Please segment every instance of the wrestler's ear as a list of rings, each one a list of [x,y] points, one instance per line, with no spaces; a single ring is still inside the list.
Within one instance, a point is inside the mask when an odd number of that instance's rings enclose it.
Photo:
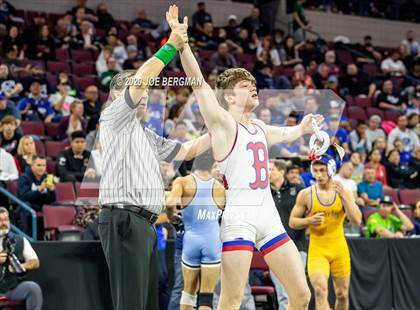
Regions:
[[[226,93],[225,95],[224,93],[224,98],[225,102],[229,105],[231,105],[235,102],[235,98],[234,98],[233,94]]]

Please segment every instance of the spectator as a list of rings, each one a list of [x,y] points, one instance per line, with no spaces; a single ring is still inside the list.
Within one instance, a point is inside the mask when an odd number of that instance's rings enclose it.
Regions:
[[[415,59],[410,53],[406,45],[402,44],[400,44],[399,49],[400,58],[408,72],[411,68],[413,68],[413,66]]]
[[[81,131],[76,131],[71,134],[71,145],[69,149],[62,151],[58,158],[57,169],[57,174],[61,182],[82,182],[85,175],[88,171],[88,165],[90,156],[90,152],[84,149],[86,145],[85,134]],[[86,175],[94,179],[96,175],[89,174],[91,175]],[[91,173],[91,169],[89,172]]]
[[[280,50],[280,56],[281,64],[286,67],[292,67],[298,64],[302,63],[302,59],[300,59],[299,55],[299,51],[300,47],[302,47],[304,43],[302,43],[296,44],[294,38],[291,36],[287,36],[284,41],[283,46]]]
[[[45,158],[40,156],[35,156],[32,161],[31,169],[27,169],[19,179],[18,182],[18,198],[29,204],[31,208],[38,212],[42,211],[42,206],[46,204],[53,204],[56,200],[56,196],[54,183],[52,175],[48,175],[46,171],[47,166],[47,162]],[[27,233],[30,231],[30,222],[31,214],[25,210],[18,207],[17,212],[21,225],[23,231]]]
[[[133,22],[133,24],[137,24],[138,25],[143,29],[149,30],[156,29],[158,25],[149,20],[147,15],[146,10],[142,9],[138,11],[138,16]]]
[[[198,2],[197,5],[197,11],[191,16],[192,26],[193,30],[197,31],[204,32],[204,24],[207,23],[212,23],[213,21],[211,14],[210,15],[207,11],[206,13],[205,3],[203,2]]]
[[[407,231],[411,231],[414,227],[410,220],[392,201],[390,196],[385,196],[381,199],[379,208],[377,213],[372,214],[368,219],[367,224],[367,237],[388,238],[402,238]]]
[[[249,34],[247,29],[243,28],[242,27],[239,31],[238,35],[234,42],[237,45],[241,48],[242,52],[246,54],[255,54],[256,52],[256,44],[254,44],[254,42],[249,39]]]
[[[139,60],[138,50],[136,45],[128,45],[126,49],[127,55],[128,58],[124,61],[122,68],[125,70],[131,69],[135,69],[134,64]]]
[[[66,80],[62,80],[57,86],[57,93],[51,94],[48,99],[51,103],[53,107],[54,113],[52,120],[54,122],[58,122],[64,117],[69,115],[70,111],[70,105],[76,100],[75,96],[77,95],[77,91],[71,88],[69,82]]]
[[[294,164],[287,166],[287,170],[286,177],[287,181],[294,184],[298,184],[302,185],[302,183],[300,175],[300,166]]]
[[[26,77],[22,77],[22,83],[24,87],[24,92],[29,92],[31,84],[35,81],[38,81],[40,84],[40,94],[42,98],[48,98],[49,94],[53,91],[51,91],[51,87],[47,78],[43,63],[40,61],[35,63],[34,63],[30,69],[31,76]],[[63,74],[67,75],[65,74],[67,73],[61,72],[60,71],[59,76]],[[59,77],[59,81],[61,80]]]
[[[314,73],[314,74],[312,77],[315,84],[316,88],[320,89],[324,89],[327,88],[327,85],[330,72],[329,73],[329,68],[327,65],[323,64],[322,64],[318,67],[318,71]]]
[[[23,89],[23,85],[20,82],[18,78],[10,76],[9,67],[5,64],[1,64],[0,67],[0,91],[5,95],[7,99],[13,100],[17,100],[19,97],[19,95]]]
[[[113,49],[112,47],[108,46],[104,46],[98,57],[95,64],[97,73],[99,77],[103,72],[104,72],[108,70],[107,64],[107,60],[112,57]],[[117,70],[122,70],[120,65],[117,62],[116,66]]]
[[[271,113],[270,109],[266,108],[262,108],[259,112],[259,116],[258,119],[259,119],[265,123],[267,125],[271,125]]]
[[[407,128],[412,130],[419,138],[420,136],[420,123],[419,118],[420,120],[420,114],[417,114],[413,113],[407,116],[408,120],[408,123]]]
[[[72,133],[78,131],[82,131],[85,135],[87,128],[87,120],[83,117],[84,113],[84,103],[79,100],[74,100],[70,107],[70,115],[62,118],[59,125],[59,139],[65,139],[71,137]]]
[[[343,186],[346,189],[353,193],[355,200],[357,197],[357,193],[358,191],[356,182],[353,180],[351,178],[353,171],[353,164],[350,162],[346,162],[344,163],[343,163],[339,170],[338,174],[334,175],[333,180],[335,181],[339,181]]]
[[[108,11],[108,7],[106,2],[100,2],[97,7],[96,14],[98,20],[97,24],[106,29],[116,25],[114,18],[110,12]]]
[[[194,36],[195,43],[197,47],[200,47],[211,50],[217,50],[219,39],[214,35],[214,31],[213,24],[209,22],[205,23],[204,23],[202,31],[198,31]]]
[[[363,95],[367,96],[372,97],[376,89],[375,83],[372,83],[365,73],[359,71],[355,64],[348,64],[346,68],[346,72],[341,76],[339,77],[339,81],[343,96],[347,95],[356,96]]]
[[[224,27],[225,30],[227,34],[227,39],[234,41],[236,41],[237,38],[241,29],[239,24],[238,23],[238,19],[236,15],[232,14],[228,16],[228,25]]]
[[[77,35],[77,31],[78,31],[76,27],[72,22],[72,17],[73,16],[68,13],[62,17],[58,20],[55,28],[55,32],[57,43],[57,47],[62,48],[68,48],[72,45],[75,44],[75,36]]]
[[[214,53],[211,58],[210,63],[213,70],[218,70],[216,71],[221,72],[225,70],[230,68],[234,68],[238,66],[234,57],[229,52],[229,51],[228,47],[226,43],[221,43],[218,47],[217,53]]]
[[[387,80],[383,82],[382,86],[382,90],[379,94],[376,99],[376,105],[380,108],[386,110],[395,110],[402,111],[406,108],[406,104],[404,103],[404,99],[395,93],[393,89],[393,84],[392,80]]]
[[[371,151],[372,149],[373,142],[379,138],[385,138],[385,134],[383,130],[380,128],[381,120],[380,116],[376,115],[372,115],[369,119],[368,123],[368,127],[366,130],[367,147],[368,151]]]
[[[14,15],[16,14],[16,10],[14,6],[10,4],[10,2],[5,0],[1,0],[0,3],[0,24],[8,25],[12,20]]]
[[[148,116],[149,114],[148,121],[146,127],[152,130],[159,135],[163,135],[164,110],[165,101],[163,92],[159,90],[152,90],[149,95],[148,110]]]
[[[272,37],[270,36],[265,36],[262,41],[263,42],[260,41],[259,45],[257,48],[257,57],[259,57],[259,56],[263,50],[270,54],[270,58],[273,65],[278,67],[281,63],[279,54],[277,50],[274,46]]]
[[[90,22],[86,20],[85,20],[81,22],[80,27],[80,33],[75,36],[74,39],[73,47],[79,49],[83,49],[98,50],[100,47],[100,43],[98,39],[95,35],[95,29],[94,25]]]
[[[373,47],[372,40],[372,36],[368,35],[364,37],[364,44],[361,49],[360,51],[362,55],[358,57],[357,58],[357,62],[360,63],[376,63],[382,60],[382,56],[380,52]]]
[[[37,37],[28,45],[27,52],[29,58],[35,59],[39,59],[48,60],[55,59],[55,51],[56,43],[50,32],[48,25],[42,25],[39,29]]]
[[[101,102],[99,100],[99,92],[98,88],[94,85],[89,85],[85,90],[84,94],[86,99],[83,100],[84,110],[84,116],[88,123],[86,131],[89,132],[96,129],[96,125],[99,121],[100,114],[102,106]]]
[[[304,265],[306,265],[306,261],[308,248],[308,243],[305,236],[305,230],[295,230],[290,228],[289,223],[290,214],[295,204],[297,195],[304,187],[299,184],[294,184],[287,181],[285,175],[287,167],[285,162],[280,160],[273,160],[275,161],[270,161],[269,166],[271,193],[276,207],[284,227],[287,233],[296,245]],[[282,284],[272,272],[269,273],[276,288],[277,297],[279,304],[279,309],[286,309],[288,301],[288,296]]]
[[[325,89],[329,89],[331,90],[338,95],[339,95],[339,89],[338,80],[337,76],[333,75],[330,75],[327,80],[327,82],[325,86]]]
[[[141,34],[137,35],[133,34],[131,34],[127,36],[126,41],[127,48],[128,49],[128,46],[133,45],[137,47],[137,52],[138,60],[141,60],[146,61],[148,57],[150,57],[152,53],[151,52],[149,46],[148,48],[148,43],[143,37]],[[133,26],[132,30],[137,28]],[[127,53],[128,53],[128,51],[127,49]]]
[[[392,76],[401,76],[405,74],[406,74],[407,70],[404,64],[401,60],[400,57],[401,57],[398,51],[393,51],[389,57],[385,59],[381,62],[381,70],[382,70],[384,74]]]
[[[378,149],[374,149],[368,154],[367,159],[368,160],[367,165],[372,166],[376,171],[376,180],[380,182],[385,186],[388,186],[387,177],[385,166],[381,164],[381,153]]]
[[[412,182],[418,175],[418,171],[413,170],[405,165],[400,165],[400,152],[395,149],[389,152],[387,159],[388,159],[388,163],[386,166],[387,169],[388,183],[392,188],[405,188],[409,187]]]
[[[356,129],[353,130],[350,134],[350,144],[351,148],[353,151],[357,151],[363,153],[367,153],[368,148],[366,132],[367,128],[365,121],[359,120],[358,120]]]
[[[188,140],[186,136],[187,134],[187,126],[185,122],[183,121],[178,121],[175,125],[175,126],[172,136],[171,134],[172,138],[173,139],[181,143],[185,142]]]
[[[416,57],[420,52],[420,46],[419,42],[415,40],[415,34],[413,30],[409,30],[406,34],[406,39],[404,39],[401,43],[407,46],[408,50],[409,50],[410,54]]]
[[[414,227],[412,233],[414,235],[420,235],[420,200],[418,200],[412,207],[413,217],[412,221]]]
[[[13,156],[15,156],[17,151],[19,141],[22,135],[17,131],[17,122],[15,116],[8,115],[1,120],[0,125],[0,147],[5,150]]]
[[[15,157],[16,166],[19,172],[19,176],[21,176],[24,172],[25,174],[26,169],[32,165],[33,157],[37,155],[37,153],[35,143],[31,135],[24,135],[19,141],[18,147],[17,149],[17,153]]]
[[[106,60],[107,65],[107,70],[103,72],[100,76],[100,82],[103,88],[103,89],[108,90],[109,88],[110,83],[113,77],[120,72],[117,67],[117,62],[115,58],[113,57],[111,57]]]
[[[298,85],[305,87],[307,89],[314,89],[315,85],[311,76],[305,72],[304,66],[301,64],[296,64],[294,67],[294,74],[292,80],[293,87],[295,87]]]
[[[383,164],[385,163],[386,151],[386,138],[384,137],[380,137],[375,140],[372,146],[373,148],[379,150],[381,154],[381,163]]]
[[[15,248],[15,254],[24,269],[28,271],[38,269],[40,264],[38,257],[27,238],[11,232],[10,225],[9,213],[6,208],[0,206],[0,245],[1,243],[0,264],[2,266],[0,290],[1,293],[10,300],[15,301],[23,301],[25,304],[25,308],[29,310],[41,310],[43,302],[42,292],[40,287],[36,282],[30,281],[23,281],[21,275],[16,274],[11,265],[8,251],[11,249],[6,249],[4,245],[13,244]]]
[[[261,19],[260,14],[260,9],[254,6],[251,11],[251,12],[250,16],[244,18],[241,24],[241,27],[246,28],[250,36],[254,34],[258,35],[258,38],[267,34],[268,30],[266,26]]]
[[[112,48],[112,54],[113,58],[117,61],[118,65],[117,69],[120,70],[124,62],[128,57],[125,48],[124,44],[120,41],[117,35],[111,32],[113,31],[109,30],[106,39],[106,45]]]
[[[5,56],[10,52],[13,51],[13,52],[17,51],[18,56],[16,57],[19,59],[23,59],[24,57],[24,43],[22,38],[20,34],[19,33],[19,28],[15,25],[11,25],[9,28],[8,34],[4,39],[2,46],[2,55]]]
[[[409,164],[409,169],[411,169],[413,171],[420,171],[420,146],[417,146],[413,151]],[[420,176],[418,173],[416,177],[417,178],[411,179],[411,183],[412,183],[410,187],[413,188],[420,188]]]
[[[380,199],[383,195],[383,184],[376,180],[376,168],[370,165],[366,165],[364,172],[364,181],[358,185],[358,192],[359,196],[363,199],[364,206],[376,206],[380,203]]]
[[[77,5],[70,10],[72,11],[70,11],[73,16],[76,16],[77,13],[81,8],[83,12],[83,14],[82,18],[85,19],[89,20],[93,22],[97,22],[97,19],[94,12],[92,8],[87,7],[87,0],[76,0]]]
[[[363,164],[362,163],[361,153],[357,152],[353,152],[350,156],[350,160],[353,165],[353,171],[352,176],[351,178],[358,184],[363,180],[364,170],[365,169]]]
[[[407,128],[408,122],[407,116],[403,115],[398,117],[397,127],[393,129],[390,133],[388,137],[388,150],[391,150],[396,139],[400,139],[403,143],[405,152],[411,152],[415,147],[419,145],[419,139],[415,132],[411,129]]]
[[[324,64],[329,68],[329,72],[330,76],[333,75],[337,77],[340,75],[340,69],[338,65],[337,67],[336,60],[336,55],[334,50],[330,50],[326,52],[324,56]]]
[[[311,30],[311,25],[310,27],[309,22],[306,18],[305,13],[303,6],[306,0],[297,0],[294,7],[293,14],[293,25],[294,37],[297,42],[305,41],[306,37],[306,32],[307,30]]]
[[[12,101],[8,101],[6,95],[2,92],[0,92],[0,122],[5,117],[9,115],[13,116],[16,120],[18,125],[20,124],[20,115],[19,111],[15,108],[14,104]]]
[[[8,181],[12,181],[17,180],[19,176],[18,173],[15,162],[12,155],[4,150],[3,148],[0,148],[0,186],[4,188],[6,188],[7,187],[6,182]],[[0,205],[4,206],[8,205],[8,199],[7,197],[0,194]]]
[[[18,104],[18,108],[22,115],[24,120],[31,121],[41,121],[50,122],[52,118],[53,114],[53,110],[50,102],[46,99],[42,97],[41,90],[41,84],[39,80],[33,80],[30,86],[30,91],[29,95],[20,100]]]

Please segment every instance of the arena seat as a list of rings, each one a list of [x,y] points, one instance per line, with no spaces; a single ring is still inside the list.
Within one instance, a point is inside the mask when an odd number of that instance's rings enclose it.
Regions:
[[[96,73],[96,71],[93,65],[93,63],[89,62],[85,62],[87,63],[72,63],[72,66],[74,75],[81,77],[88,75],[95,75]]]
[[[60,182],[55,185],[56,191],[56,199],[59,204],[64,205],[73,205],[75,204],[76,196],[74,189],[73,183],[69,182]]]
[[[60,152],[64,150],[67,145],[68,147],[68,142],[62,141],[46,141],[46,154],[47,156],[55,159],[56,158],[57,158],[60,153]]]
[[[45,156],[46,155],[45,146],[43,142],[39,140],[36,140],[34,141],[37,153],[38,154],[42,156]]]
[[[399,193],[401,204],[411,205],[416,203],[416,202],[420,200],[420,189],[401,189]]]
[[[55,50],[55,52],[56,60],[61,62],[65,62],[69,60],[70,58],[69,50],[66,48],[59,48]]]
[[[352,63],[353,61],[353,56],[351,52],[346,50],[338,50],[336,51],[337,59],[338,61],[345,64]]]
[[[401,90],[404,79],[403,77],[391,77],[391,80],[393,84],[393,90],[397,93],[399,93]]]
[[[49,137],[54,140],[57,140],[58,136],[59,138],[60,132],[59,127],[59,123],[46,123],[45,126],[46,132],[48,137]]]
[[[358,106],[351,106],[347,108],[348,117],[355,120],[366,120],[367,118],[366,114],[364,109]]]
[[[43,218],[44,224],[45,236],[54,240],[65,240],[72,241],[81,239],[81,234],[82,228],[73,224],[74,219],[76,215],[76,210],[74,207],[66,206],[57,206],[43,205]]]
[[[390,188],[386,189],[384,189],[384,195],[390,196],[393,202],[395,202],[398,206],[400,203],[400,201],[397,190]]]
[[[380,116],[382,121],[385,120],[385,115],[383,111],[384,110],[379,109],[375,107],[368,107],[366,110],[367,115],[369,118],[373,115],[377,115]]]
[[[277,309],[277,301],[275,288],[272,286],[252,286],[251,289],[255,302],[257,309],[261,307],[264,309]],[[254,251],[251,263],[250,269],[261,270],[265,271],[269,270],[268,266],[265,261],[262,255],[259,251]]]
[[[44,123],[41,121],[22,121],[20,125],[20,126],[22,130],[25,135],[33,135],[42,136],[45,134],[45,130]]]
[[[59,74],[60,72],[64,72],[68,74],[69,75],[71,75],[71,69],[69,63],[65,62],[51,61],[47,61],[47,66],[48,72],[55,74]]]
[[[353,97],[349,95],[348,95],[344,97],[346,98],[345,99],[347,106],[351,106],[355,105],[355,102]]]
[[[99,93],[99,99],[102,104],[106,102],[108,98],[108,93],[100,90]]]
[[[47,159],[47,172],[54,175],[56,174],[56,166],[57,162],[55,160]]]
[[[364,97],[359,96],[355,97],[355,105],[360,107],[363,108],[367,108],[371,106],[371,99],[368,97]]]
[[[400,116],[401,116],[401,112],[389,110],[390,111],[385,111],[385,120],[389,121],[393,121],[393,122],[397,123],[399,115]]]
[[[90,62],[94,62],[93,55],[91,51],[89,50],[83,49],[85,50],[77,50],[73,49],[69,52],[71,52],[71,58],[73,62],[82,63]]]
[[[73,76],[73,80],[74,84],[79,90],[84,91],[88,86],[92,85],[96,85],[96,78],[91,76],[92,77],[86,76],[83,77]]]
[[[363,207],[362,210],[363,222],[366,224],[369,217],[371,215],[377,212],[378,209],[374,207]]]
[[[201,59],[205,60],[210,61],[210,60],[212,56],[215,52],[211,50],[204,49],[200,49],[199,48],[198,53]]]
[[[99,190],[99,183],[93,182],[76,182],[75,185],[76,194],[77,200],[76,204],[80,203],[84,203],[96,205],[98,204]]]
[[[365,64],[363,64],[362,70],[363,72],[371,77],[373,77],[377,75],[379,71],[378,68],[379,67],[375,64],[367,63]]]

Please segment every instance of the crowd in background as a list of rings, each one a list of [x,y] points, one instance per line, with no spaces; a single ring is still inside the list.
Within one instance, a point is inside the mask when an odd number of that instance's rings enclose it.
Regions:
[[[260,105],[254,114],[267,124],[282,125],[295,125],[301,120],[301,114],[293,110],[300,106],[308,113],[322,112],[326,117],[326,129],[334,136],[333,140],[345,149],[345,165],[340,177],[354,182],[351,187],[360,206],[377,206],[385,190],[419,189],[420,146],[419,142],[420,76],[420,46],[415,33],[408,29],[402,36],[400,46],[378,47],[368,33],[361,44],[329,43],[319,38],[314,40],[308,39],[295,31],[290,35],[279,29],[271,29],[260,17],[260,11],[256,6],[242,22],[233,14],[229,16],[224,27],[214,27],[211,13],[206,10],[205,3],[199,3],[190,20],[190,42],[209,84],[214,87],[217,75],[227,68],[245,67],[254,74],[260,94]],[[101,108],[106,101],[111,79],[122,70],[139,68],[168,38],[169,30],[165,23],[150,20],[145,9],[139,10],[137,18],[132,21],[116,21],[104,2],[92,9],[86,1],[78,1],[75,7],[61,15],[18,11],[8,1],[0,1],[1,62],[0,67],[0,166],[2,186],[6,187],[6,181],[19,180],[18,196],[38,211],[43,210],[41,205],[55,203],[55,182],[82,182],[84,178],[94,180],[101,175],[100,150],[95,140]],[[151,90],[145,125],[160,134],[184,142],[205,132],[204,123],[194,96],[189,87],[169,87]],[[291,181],[307,186],[314,182],[308,169],[308,141],[303,139],[295,143],[275,145],[269,151],[271,157],[286,158],[290,161]],[[191,163],[184,163],[176,172],[171,164],[161,164],[162,176],[169,186],[174,177],[189,173]],[[55,156],[46,158],[38,151],[45,140],[63,141],[63,146]],[[41,122],[47,129],[47,137],[26,134],[21,121]],[[305,1],[297,1],[294,21],[296,29],[308,27],[301,4]],[[179,59],[175,59],[164,72],[166,76],[183,76]],[[338,1],[317,1],[316,5],[338,6]],[[19,226],[27,230],[27,220],[23,215]],[[77,51],[85,51],[84,58],[76,60]],[[329,90],[331,96],[326,99],[320,89]],[[1,196],[0,204],[6,205],[8,200]],[[54,174],[54,182],[48,180],[48,174]],[[349,1],[354,6],[359,1]]]

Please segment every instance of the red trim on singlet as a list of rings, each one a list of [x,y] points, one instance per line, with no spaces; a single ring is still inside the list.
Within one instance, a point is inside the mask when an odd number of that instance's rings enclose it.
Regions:
[[[258,126],[263,132],[265,135],[266,131],[261,127],[263,126],[261,126],[257,123],[252,122],[253,125],[254,123],[254,126]]]
[[[250,123],[254,125],[255,132],[254,133],[250,132],[246,126],[241,123],[240,124],[249,134],[253,135],[257,134],[258,131],[256,127],[255,129],[255,124],[253,123],[252,122]]]
[[[234,141],[232,146],[229,152],[228,153],[223,159],[220,160],[214,159],[218,162],[222,162],[227,159],[227,158],[232,152],[236,144],[238,135],[238,124],[236,121],[236,132]]]

